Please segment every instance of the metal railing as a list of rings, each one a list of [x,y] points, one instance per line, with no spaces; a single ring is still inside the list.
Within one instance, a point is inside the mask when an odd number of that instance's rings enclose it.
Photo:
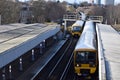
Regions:
[[[77,20],[81,20],[81,15],[77,14],[67,14],[63,16],[64,21],[65,20],[69,20],[73,19]],[[99,22],[102,23],[103,21],[103,16],[89,16],[89,18],[95,22]]]
[[[90,19],[96,22],[103,22],[103,16],[89,16]]]
[[[65,15],[64,14],[63,19],[74,19],[78,20],[79,19],[80,21],[81,17],[80,15],[72,14],[70,15]]]

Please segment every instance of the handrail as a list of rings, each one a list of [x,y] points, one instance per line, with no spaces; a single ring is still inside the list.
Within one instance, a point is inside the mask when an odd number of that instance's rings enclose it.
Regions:
[[[67,14],[63,16],[64,21],[66,19],[72,19],[81,20],[81,15],[73,14]],[[89,16],[90,19],[96,22],[101,22],[102,24],[103,20],[103,16]]]
[[[104,51],[102,42],[99,29],[98,24],[96,24],[96,30],[97,34],[98,46],[98,53],[99,67],[99,80],[106,80],[106,71],[105,64]]]

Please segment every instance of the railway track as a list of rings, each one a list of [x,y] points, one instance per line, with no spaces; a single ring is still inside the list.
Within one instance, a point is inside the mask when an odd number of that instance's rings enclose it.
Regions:
[[[74,70],[73,61],[70,66],[70,68],[67,75],[66,75],[65,79],[62,80],[99,80],[98,77],[98,69],[96,73],[90,76],[82,77],[84,76],[78,76],[78,75],[74,73]]]
[[[42,69],[39,73],[33,80],[64,80],[65,78],[65,73],[66,75],[68,71],[68,67],[69,68],[71,67],[69,66],[71,63],[72,58],[73,54],[70,54],[73,52],[75,44],[76,44],[77,40],[78,39],[69,39],[65,45],[64,43],[64,45],[56,54],[49,62],[43,69],[43,71]]]

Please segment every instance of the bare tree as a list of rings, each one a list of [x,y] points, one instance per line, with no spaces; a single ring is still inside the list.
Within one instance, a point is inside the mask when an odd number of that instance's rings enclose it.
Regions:
[[[102,7],[97,6],[93,5],[95,6],[88,6],[87,8],[83,8],[83,10],[86,14],[90,15],[99,16],[103,16],[104,14],[104,8]]]
[[[13,1],[0,0],[0,14],[2,17],[2,24],[13,23],[18,22],[18,20],[20,8],[18,4],[19,3],[11,2]]]
[[[34,1],[32,7],[33,5],[33,11],[32,9],[33,13],[33,14],[35,18],[35,22],[39,22],[52,21],[56,21],[58,19],[62,18],[64,13],[65,13],[66,9],[66,6],[65,8],[64,4],[57,2],[50,1],[46,2],[43,0],[37,0],[39,1]]]
[[[32,9],[33,8],[32,10],[35,21],[36,22],[44,22],[45,20],[45,8],[46,2],[43,0],[37,0],[39,1],[35,1],[34,0],[33,5]]]
[[[114,18],[117,24],[120,24],[120,5],[117,5],[116,7],[115,5],[114,14],[115,12],[114,17],[116,18]]]
[[[46,12],[45,10],[46,16],[46,20],[49,21],[54,21],[59,19],[63,17],[64,13],[66,12],[66,8],[60,3],[53,2],[49,1],[48,3],[47,1],[46,8]]]
[[[114,20],[114,6],[110,5],[111,6],[107,6],[106,9],[106,19],[108,23],[108,24],[112,24]]]
[[[66,8],[64,4],[59,2],[54,2],[50,1],[46,2],[45,0],[36,0],[38,1],[33,1],[31,5],[32,6],[31,10],[32,8],[32,12],[33,16],[31,17],[34,17],[34,22],[44,22],[45,20],[48,21],[48,20],[50,21],[54,21],[63,17],[63,15],[66,11]],[[7,0],[0,0],[0,14],[2,17],[2,24],[13,23],[18,22],[18,21],[20,18],[20,4],[22,3],[17,3]]]

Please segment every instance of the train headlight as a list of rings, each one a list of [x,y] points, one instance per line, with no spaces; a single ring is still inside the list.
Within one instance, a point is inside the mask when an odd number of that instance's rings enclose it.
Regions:
[[[79,64],[77,64],[77,67],[79,67]]]

